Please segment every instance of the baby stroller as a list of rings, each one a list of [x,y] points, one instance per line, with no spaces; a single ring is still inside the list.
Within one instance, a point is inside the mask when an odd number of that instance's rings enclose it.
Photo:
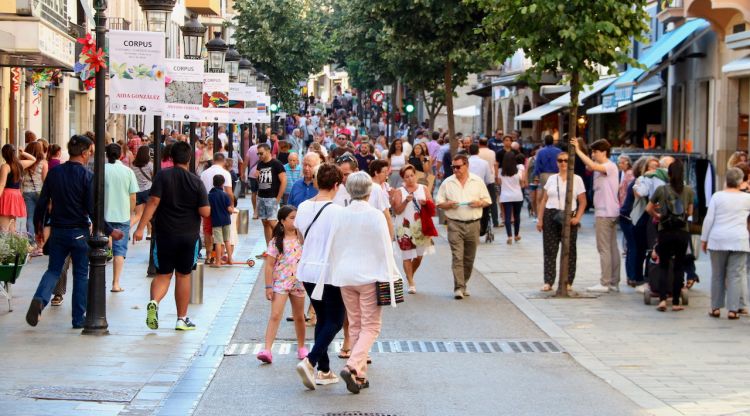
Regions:
[[[643,294],[644,298],[644,304],[651,306],[654,299],[658,302],[659,296],[659,283],[660,269],[659,262],[663,260],[670,261],[668,273],[669,277],[673,276],[672,272],[674,259],[659,259],[654,250],[653,249],[648,251],[647,256],[647,264],[646,268],[647,280]],[[689,300],[688,291],[684,286],[680,294],[681,300],[680,304],[687,307]],[[667,283],[671,288],[671,279],[668,279]],[[675,294],[669,293],[668,298],[670,298]]]

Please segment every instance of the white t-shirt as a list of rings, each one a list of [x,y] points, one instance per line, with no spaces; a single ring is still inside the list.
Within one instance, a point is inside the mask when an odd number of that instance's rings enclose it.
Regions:
[[[304,241],[301,257],[297,267],[297,279],[302,282],[317,283],[322,276],[324,284],[331,284],[331,278],[328,260],[330,256],[327,251],[328,241],[332,236],[331,231],[343,208],[334,203],[327,207],[320,215],[310,229]],[[295,221],[295,226],[303,237],[318,211],[329,202],[321,201],[305,200],[298,206]]]
[[[368,201],[371,206],[381,212],[389,208],[390,208],[389,195],[379,184],[373,183],[371,193]]]
[[[206,188],[207,192],[211,190],[214,186],[213,183],[213,179],[215,175],[222,175],[225,181],[223,187],[231,187],[233,186],[230,173],[220,165],[213,165],[201,173],[200,178]]]
[[[484,180],[485,184],[490,184],[494,182],[493,171],[487,162],[487,161],[476,155],[474,155],[469,158],[469,171],[476,175]]]
[[[567,187],[567,183],[559,179],[559,174],[554,174],[548,178],[547,182],[544,187],[548,197],[546,202],[545,209],[564,209]],[[572,210],[577,210],[577,201],[576,197],[586,191],[582,178],[578,175],[574,175],[573,190],[574,196],[572,206]],[[558,196],[558,186],[560,191]]]
[[[500,173],[501,183],[501,187],[500,202],[516,202],[523,201],[523,191],[521,186],[521,182],[524,172],[522,165],[518,165],[516,174],[512,176],[506,176]]]
[[[340,184],[338,188],[336,195],[334,196],[333,203],[341,207],[347,207],[351,202],[351,197],[346,188],[344,184]]]

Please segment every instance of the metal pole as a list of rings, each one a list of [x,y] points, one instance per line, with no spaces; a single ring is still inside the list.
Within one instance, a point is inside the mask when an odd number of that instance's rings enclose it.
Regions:
[[[103,233],[104,209],[104,184],[105,122],[105,104],[106,100],[105,75],[105,70],[101,69],[96,73],[95,106],[95,142],[94,191],[95,209],[91,234],[88,241],[90,247],[89,256],[89,275],[87,305],[87,311],[82,334],[91,335],[109,335],[106,316],[105,271],[107,253],[105,248],[109,240]],[[106,0],[97,0],[95,4],[96,34],[96,47],[103,50],[105,46]]]
[[[213,128],[213,153],[217,153],[221,151],[221,145],[218,134],[219,127],[219,123],[214,123]]]
[[[153,177],[160,171],[161,158],[162,130],[162,116],[154,116],[154,138]],[[152,277],[156,276],[156,271],[153,256],[156,235],[154,227],[152,227],[149,254],[149,262],[147,272],[147,277]]]
[[[190,162],[190,172],[195,173],[196,171],[196,147],[197,143],[196,138],[196,122],[189,122],[189,139],[192,151]]]
[[[240,157],[243,161],[239,166],[241,170],[246,170],[246,167],[242,165],[247,162],[244,161],[245,155],[248,147],[248,142],[245,138],[245,132],[247,132],[249,137],[252,133],[250,129],[250,124],[245,123],[245,124],[240,125],[240,147],[239,151],[240,153]],[[239,197],[244,198],[246,194],[245,183],[247,182],[241,180],[240,184],[240,188]],[[239,172],[241,179],[243,175],[243,172]]]
[[[232,158],[233,156],[233,140],[234,124],[230,123],[228,126],[227,131],[227,135],[228,143],[232,143],[231,147],[228,146],[228,158]]]

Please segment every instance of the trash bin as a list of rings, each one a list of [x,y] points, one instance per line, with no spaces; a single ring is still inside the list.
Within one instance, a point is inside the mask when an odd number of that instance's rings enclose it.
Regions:
[[[196,266],[195,270],[191,272],[191,287],[190,304],[203,304],[203,290],[204,268],[204,263],[200,262]]]
[[[245,209],[241,209],[238,215],[237,226],[237,231],[239,235],[248,234],[249,230],[249,210]]]

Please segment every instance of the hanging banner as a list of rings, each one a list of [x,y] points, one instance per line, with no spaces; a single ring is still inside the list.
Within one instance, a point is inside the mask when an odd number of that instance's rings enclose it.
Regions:
[[[202,102],[204,71],[204,64],[202,60],[174,59],[166,59],[165,63],[166,69],[166,90],[165,119],[189,122],[202,122]]]
[[[245,89],[248,99],[245,103],[245,111],[244,109],[246,123],[257,123],[258,121],[256,120],[257,112],[256,108],[257,106],[256,95],[257,91],[255,86],[247,86]]]
[[[164,56],[165,34],[156,32],[122,31],[110,30],[107,35],[109,43],[109,113],[128,114],[163,115],[165,108],[165,83]]]
[[[247,86],[243,83],[230,83],[229,88],[229,101],[230,123],[246,123],[245,110],[245,103],[254,97],[248,96]]]
[[[205,73],[204,76],[202,100],[202,113],[204,122],[214,122],[223,123],[230,122],[229,105],[229,75],[225,73]]]

